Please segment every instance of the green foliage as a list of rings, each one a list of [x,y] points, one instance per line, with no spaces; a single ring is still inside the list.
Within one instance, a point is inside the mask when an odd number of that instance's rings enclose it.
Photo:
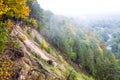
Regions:
[[[119,80],[120,78],[119,73],[120,75],[120,68],[117,68],[117,65],[113,63],[107,63],[103,62],[105,63],[101,64],[103,66],[98,65],[100,66],[97,66],[98,68],[97,72],[98,70],[97,75],[97,77],[99,77],[99,80],[102,80],[100,79],[105,80]],[[104,68],[103,69],[103,67],[104,67]],[[99,75],[100,76],[98,76],[98,75]]]
[[[72,52],[70,54],[70,58],[74,61],[75,61],[77,56],[76,57],[76,53]]]
[[[27,31],[26,31],[29,36],[31,36],[31,32],[28,28]]]
[[[40,45],[41,42],[39,40],[35,35],[34,40],[36,42]]]
[[[5,48],[5,45],[8,39],[8,30],[4,28],[2,24],[0,24],[0,53],[3,53]]]
[[[51,13],[49,11],[45,14],[46,20],[45,18],[46,23],[45,26],[41,32],[51,44],[55,46],[55,47],[61,51],[61,52],[65,57],[68,61],[71,60],[80,65],[82,66],[80,68],[94,77],[98,80],[118,80],[120,79],[118,76],[119,74],[120,76],[119,70],[120,69],[115,67],[119,64],[116,65],[117,62],[116,62],[114,54],[110,51],[106,50],[106,46],[104,42],[100,40],[102,40],[100,36],[99,39],[97,35],[97,38],[95,34],[92,30],[87,30],[81,27],[76,25],[67,19],[65,18],[59,18],[55,16]],[[119,48],[119,45],[115,43],[115,48]],[[109,38],[106,36],[108,34],[106,34],[103,39],[107,40],[105,39]],[[117,76],[114,75],[112,77],[111,74],[114,74],[117,73]],[[99,33],[102,35],[104,31]],[[75,75],[72,75],[72,77],[75,77]],[[111,69],[112,71],[114,73],[111,73]],[[90,80],[94,79],[92,78],[90,78]],[[52,21],[50,20],[52,17]],[[73,73],[75,74],[74,71]],[[81,28],[83,29],[80,29]],[[113,67],[110,67],[111,66]],[[104,68],[105,67],[107,68]]]
[[[45,41],[45,40],[40,41],[35,35],[34,40],[34,41],[38,43],[41,48],[46,50],[48,53],[52,53],[52,49],[49,45],[48,47]]]
[[[29,22],[34,26],[35,29],[37,26],[37,21],[35,19],[31,18],[30,20],[29,18]]]
[[[89,80],[94,80],[94,78],[92,77],[90,77]]]
[[[38,59],[41,59],[41,57],[33,51],[32,50],[31,54]]]
[[[29,18],[32,20],[28,20],[30,21],[28,22],[34,26],[35,29],[36,27],[38,31],[41,31],[42,28],[45,20],[44,19],[44,11],[40,6],[36,0],[28,0],[27,3],[28,7],[29,5],[30,13]]]
[[[21,47],[21,43],[17,41],[16,40],[13,44],[14,47],[18,49]]]
[[[41,48],[44,49],[48,48],[47,47],[47,45],[45,41],[46,40],[42,40],[40,44],[41,44]]]
[[[38,22],[38,26],[37,29],[40,33],[43,28],[43,26],[41,22]]]
[[[119,38],[120,33],[115,33],[114,35],[113,33],[113,38],[111,42],[112,48],[112,52],[117,56],[115,57],[120,58],[120,36]]]
[[[66,68],[68,69],[68,73],[69,71],[67,78],[66,76],[67,79],[65,80],[79,80],[78,77],[79,79],[78,74],[75,70],[70,67]]]
[[[8,40],[6,44],[7,46],[7,48],[15,49],[19,49],[21,47],[21,43],[19,41],[15,40]]]
[[[28,5],[30,10],[30,14],[29,17],[32,18],[33,18],[40,22],[41,20],[42,22],[43,17],[42,19],[43,15],[43,10],[40,6],[37,1],[33,0],[29,0],[27,1],[27,5]]]
[[[33,28],[37,28],[38,25],[37,20],[36,20],[32,18],[28,19],[30,18],[27,18],[22,21],[26,22],[27,25],[32,25]]]
[[[52,53],[52,49],[49,45],[45,50],[49,53]]]
[[[7,20],[6,20],[5,24],[7,28],[7,29],[11,30],[13,26],[13,24],[11,20],[9,19]]]

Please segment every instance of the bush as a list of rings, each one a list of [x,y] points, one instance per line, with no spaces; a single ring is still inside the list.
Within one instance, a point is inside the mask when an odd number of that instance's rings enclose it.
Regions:
[[[0,55],[0,80],[9,80],[10,76],[14,73],[12,71],[13,63],[5,57]]]
[[[20,48],[21,46],[20,42],[16,41],[15,42],[14,40],[13,45],[15,48]]]
[[[39,40],[35,35],[34,40],[34,41],[38,43],[40,46],[40,41]]]
[[[31,17],[30,22],[34,27],[35,28],[37,28],[38,25],[36,20],[32,18]]]
[[[70,57],[74,62],[76,59],[76,53],[72,52],[71,52]]]
[[[44,49],[48,48],[47,47],[47,45],[45,41],[45,40],[42,40],[41,44],[41,48]]]
[[[52,51],[52,49],[49,45],[48,47],[45,41],[46,40],[42,40],[40,43],[40,41],[35,35],[34,40],[34,41],[38,43],[41,48],[44,49],[49,53],[53,52]]]
[[[41,59],[41,57],[33,51],[31,52],[33,56],[39,59]]]
[[[41,32],[41,29],[42,31],[43,26],[41,22],[38,22],[38,24],[37,31]]]
[[[94,78],[92,77],[90,77],[89,80],[94,80]]]
[[[35,28],[37,28],[38,24],[36,20],[32,18],[30,19],[26,18],[25,20],[24,18],[24,22],[27,22],[25,23],[29,25],[30,24]]]
[[[78,74],[73,68],[69,67],[68,66],[68,70],[69,72],[67,78],[67,80],[80,80],[77,78],[79,78]]]
[[[5,48],[5,45],[8,39],[8,30],[7,30],[4,28],[0,26],[0,53],[3,53]]]
[[[11,20],[9,19],[5,22],[7,29],[11,30],[13,26],[13,24]]]
[[[52,53],[52,49],[49,45],[45,50],[49,53]]]
[[[31,35],[31,33],[29,29],[26,30],[28,31],[26,31],[28,35]]]
[[[15,48],[19,49],[21,46],[20,42],[16,40],[12,41],[13,40],[9,41],[6,43],[6,44],[8,48]]]

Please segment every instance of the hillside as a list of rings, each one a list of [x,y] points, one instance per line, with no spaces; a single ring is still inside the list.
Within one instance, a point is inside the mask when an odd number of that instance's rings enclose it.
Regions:
[[[112,20],[105,18],[99,19],[89,18],[82,20],[84,19],[69,18],[64,16],[56,15],[50,11],[46,11],[40,7],[40,4],[35,0],[1,0],[0,3],[0,80],[119,80],[120,78],[119,49],[120,49],[119,42],[119,24],[115,24],[120,22],[116,18],[112,18]],[[116,27],[115,29],[112,27]]]
[[[53,48],[49,51],[48,47],[49,45],[39,33],[34,29],[30,29],[30,27],[23,27],[23,29],[22,30],[21,26],[16,25],[14,29],[12,31],[10,35],[19,42],[21,46],[20,48],[22,51],[22,53],[18,54],[14,53],[14,52],[10,54],[9,53],[8,51],[6,54],[12,58],[16,58],[17,55],[19,57],[19,56],[24,53],[24,54],[25,55],[20,58],[17,58],[15,61],[15,63],[19,64],[19,65],[21,69],[19,73],[19,78],[17,79],[24,80],[24,79],[31,80],[62,80],[66,80],[68,77],[70,73],[72,75],[70,76],[74,79],[82,80],[89,79],[88,77],[81,73],[81,74],[76,72],[62,57],[63,56],[60,56],[59,52],[58,52]],[[29,30],[32,32],[29,35],[27,32],[25,32]],[[36,40],[36,39],[40,41],[42,43],[38,44]],[[72,72],[72,73],[69,72],[73,71]],[[14,74],[13,77],[15,76]],[[38,36],[35,36],[36,35]],[[78,77],[75,77],[76,76]]]

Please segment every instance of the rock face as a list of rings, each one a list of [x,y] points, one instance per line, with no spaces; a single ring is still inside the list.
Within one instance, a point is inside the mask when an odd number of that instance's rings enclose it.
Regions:
[[[43,49],[39,49],[41,48],[37,46],[33,40],[29,39],[28,38],[26,35],[27,34],[23,32],[25,31],[21,29],[20,26],[16,26],[11,33],[12,37],[16,37],[19,41],[20,40],[22,46],[21,49],[7,49],[5,52],[6,55],[13,61],[19,63],[19,66],[21,66],[13,71],[16,74],[14,75],[13,75],[9,78],[12,80],[25,80],[23,79],[28,80],[55,80],[55,79],[57,80],[58,79],[57,76],[56,76],[48,69],[46,65],[43,64],[40,60],[40,59],[44,61],[48,64],[52,66],[53,66],[53,61],[51,57],[51,55],[50,55],[42,50]],[[34,52],[34,54],[31,53]],[[36,55],[38,56],[35,56]],[[23,69],[24,68],[26,69]]]

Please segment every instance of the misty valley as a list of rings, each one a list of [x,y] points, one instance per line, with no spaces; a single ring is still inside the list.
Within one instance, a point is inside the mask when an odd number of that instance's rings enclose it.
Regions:
[[[49,10],[45,10],[40,6],[40,2],[36,0],[0,0],[0,80],[120,80],[120,14],[115,13],[105,14],[92,14],[77,16],[58,15]]]
[[[48,21],[50,23],[49,26],[44,27],[42,31],[41,32],[45,37],[47,41],[51,43],[54,47],[58,48],[64,56],[67,61],[72,65],[71,61],[77,64],[78,64],[79,68],[84,72],[86,72],[95,77],[99,80],[119,80],[119,68],[120,70],[119,63],[120,56],[119,47],[120,42],[119,37],[119,30],[120,32],[119,24],[120,20],[118,15],[117,15],[112,14],[108,16],[104,15],[97,15],[91,17],[91,15],[88,16],[83,18],[68,18],[61,16],[61,17],[53,15],[49,16],[50,17]]]

